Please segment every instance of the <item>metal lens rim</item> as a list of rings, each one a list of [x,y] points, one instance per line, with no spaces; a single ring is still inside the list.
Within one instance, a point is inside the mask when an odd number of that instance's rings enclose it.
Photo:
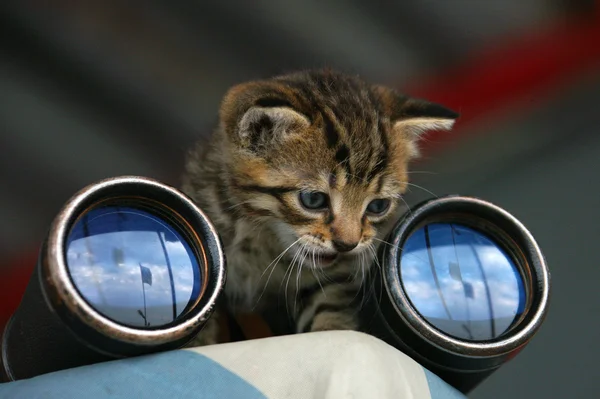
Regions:
[[[225,270],[226,263],[222,244],[216,230],[204,212],[194,204],[191,199],[176,189],[150,178],[135,176],[123,176],[103,180],[84,188],[68,200],[53,222],[42,252],[42,290],[50,306],[62,317],[83,325],[89,331],[93,331],[109,339],[138,346],[157,346],[170,343],[189,340],[202,326],[210,316],[224,287],[226,275]],[[190,308],[178,323],[152,329],[139,329],[129,326],[125,326],[106,317],[93,308],[80,294],[73,282],[68,271],[65,248],[72,226],[84,213],[101,202],[116,197],[138,198],[143,201],[159,204],[164,211],[173,214],[174,218],[188,224],[185,237],[194,241],[187,243],[193,248],[202,250],[206,258],[202,265],[202,259],[198,259],[198,263],[206,269],[200,272],[204,277],[202,292],[194,307]],[[200,230],[203,234],[199,235],[195,230]]]
[[[550,290],[550,275],[543,255],[534,238],[521,222],[505,210],[489,202],[474,197],[456,196],[446,196],[427,201],[416,207],[397,223],[391,235],[392,240],[385,252],[385,260],[383,268],[385,288],[397,313],[419,338],[444,351],[459,355],[474,357],[493,357],[507,354],[526,344],[538,330],[546,316]],[[417,312],[403,288],[400,271],[401,249],[408,238],[419,228],[434,221],[450,221],[476,228],[482,224],[492,227],[484,232],[506,250],[521,273],[526,290],[527,303],[523,313],[506,332],[494,340],[480,342],[468,341],[451,336],[434,327]],[[507,244],[507,239],[513,242]]]
[[[178,324],[189,317],[190,311],[196,308],[201,299],[204,295],[207,287],[208,261],[204,246],[200,244],[201,240],[182,216],[173,209],[155,200],[143,197],[119,196],[105,198],[95,202],[82,212],[79,215],[73,222],[67,235],[67,240],[70,235],[73,227],[89,212],[102,207],[109,206],[121,206],[128,207],[147,212],[165,222],[185,239],[202,269],[198,271],[201,276],[202,282],[198,296],[193,302],[185,307],[185,312],[181,314],[175,321],[151,328],[154,329],[167,328],[172,325]],[[84,297],[80,290],[74,282],[70,272],[69,277],[80,295]],[[120,325],[130,326],[121,323],[117,320],[111,319]],[[130,327],[137,329],[134,325]]]

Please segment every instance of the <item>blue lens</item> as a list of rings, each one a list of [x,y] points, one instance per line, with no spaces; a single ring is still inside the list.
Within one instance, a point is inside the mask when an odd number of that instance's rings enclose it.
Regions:
[[[428,224],[417,230],[407,239],[402,250],[400,265],[401,280],[405,291],[414,308],[432,325],[450,336],[471,341],[487,341],[498,337],[508,330],[524,311],[526,303],[525,289],[522,277],[510,256],[498,245],[484,234],[465,226],[446,223]]]
[[[130,207],[106,206],[90,210],[75,223],[67,240],[66,253],[67,265],[72,281],[84,299],[100,313],[122,325],[150,329],[171,324],[186,313],[198,300],[202,284],[201,268],[194,252],[180,232],[164,219],[147,211]]]

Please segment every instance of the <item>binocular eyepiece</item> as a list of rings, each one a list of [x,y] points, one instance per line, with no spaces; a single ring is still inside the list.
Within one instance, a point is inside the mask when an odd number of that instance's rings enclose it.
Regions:
[[[102,361],[181,347],[195,337],[211,314],[223,289],[226,277],[224,252],[217,231],[203,212],[187,197],[175,189],[151,179],[136,177],[121,177],[104,180],[84,188],[67,202],[56,217],[42,246],[38,262],[19,307],[5,328],[2,340],[2,370],[4,380],[22,379],[53,371]]]
[[[179,348],[194,338],[211,315],[223,291],[226,278],[226,261],[219,235],[205,214],[186,196],[177,190],[154,180],[140,177],[120,177],[101,181],[85,188],[68,201],[55,219],[42,246],[38,263],[19,307],[5,328],[1,343],[0,380],[7,381],[27,378],[53,371],[119,358]],[[523,348],[540,328],[547,311],[550,288],[550,276],[543,255],[533,237],[516,218],[497,206],[477,198],[458,196],[447,196],[426,201],[414,207],[399,220],[381,247],[375,274],[370,282],[374,289],[362,310],[364,329],[399,349],[462,392],[467,393]]]
[[[540,328],[547,312],[550,288],[550,277],[543,254],[529,231],[513,216],[499,207],[481,199],[459,196],[446,196],[421,203],[396,224],[381,252],[381,274],[373,282],[377,295],[371,296],[369,307],[377,316],[368,323],[373,333],[410,356],[462,392],[467,393],[523,348]]]

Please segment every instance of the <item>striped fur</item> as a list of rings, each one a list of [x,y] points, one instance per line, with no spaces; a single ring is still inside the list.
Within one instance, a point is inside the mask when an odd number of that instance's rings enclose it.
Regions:
[[[220,111],[220,123],[208,142],[199,142],[188,154],[182,188],[209,216],[216,226],[225,244],[228,267],[226,295],[231,312],[260,310],[283,300],[289,317],[294,320],[297,332],[359,328],[357,320],[357,295],[372,264],[379,244],[402,207],[402,196],[408,184],[408,164],[418,153],[417,141],[422,132],[433,129],[451,129],[457,114],[439,105],[405,96],[382,86],[370,85],[358,78],[330,70],[310,70],[234,86],[224,97]],[[314,211],[302,205],[300,192],[317,192],[326,194],[326,206]],[[216,327],[206,327],[191,345],[215,343]],[[381,215],[367,211],[372,200],[389,201],[389,206]]]

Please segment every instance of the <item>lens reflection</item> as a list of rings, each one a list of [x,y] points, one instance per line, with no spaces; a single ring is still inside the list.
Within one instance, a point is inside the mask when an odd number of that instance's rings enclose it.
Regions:
[[[181,234],[160,218],[146,211],[129,207],[106,206],[91,210],[78,220],[72,229],[67,242],[67,266],[75,286],[88,303],[105,316],[123,325],[141,328],[154,328],[169,324],[187,312],[189,306],[195,303],[200,293],[201,283],[200,266],[190,247]]]
[[[408,297],[415,308],[430,324],[449,335],[462,339],[474,341],[483,341],[497,338],[510,328],[514,320],[525,310],[525,289],[521,275],[510,257],[497,245],[487,237],[479,232],[468,227],[455,224],[437,223],[427,225],[419,229],[408,238],[403,248],[400,263],[401,280]]]

